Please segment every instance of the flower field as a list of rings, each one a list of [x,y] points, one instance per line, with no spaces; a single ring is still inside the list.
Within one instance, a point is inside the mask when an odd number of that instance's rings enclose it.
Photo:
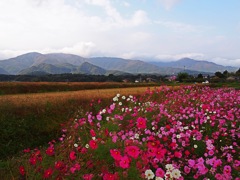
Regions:
[[[102,107],[100,100],[92,101],[89,105],[89,112],[84,112],[80,111],[77,117],[62,125],[62,135],[59,139],[51,141],[46,149],[25,149],[23,155],[18,163],[18,178],[23,179],[81,179],[85,180],[96,179],[110,180],[125,179],[154,179],[158,180],[207,179],[227,180],[233,179],[240,180],[240,95],[240,91],[229,88],[222,88],[216,89],[208,87],[187,86],[176,89],[165,87],[157,88],[153,90],[147,90],[144,95],[137,98],[131,95],[125,96],[118,94],[110,101],[108,106]]]

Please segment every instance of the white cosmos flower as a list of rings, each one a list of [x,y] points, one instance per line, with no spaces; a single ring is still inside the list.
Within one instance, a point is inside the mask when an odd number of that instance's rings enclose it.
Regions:
[[[118,97],[114,97],[113,100],[114,102],[118,101]]]
[[[86,144],[85,147],[86,148],[88,149],[89,148],[89,144]]]
[[[145,178],[149,180],[149,179],[153,179],[155,176],[152,170],[149,169],[145,171]]]
[[[134,135],[135,139],[139,139],[139,134],[135,133],[137,134]]]
[[[120,96],[119,92],[116,96],[119,97],[120,97]]]
[[[126,97],[124,96],[122,96],[122,99],[126,99]]]
[[[74,146],[75,147],[77,148],[78,146],[79,145],[75,143]]]
[[[171,173],[173,178],[176,178],[177,179],[181,177],[181,173],[178,169],[174,169]]]
[[[174,168],[172,164],[168,164],[165,166],[168,171],[172,171]]]

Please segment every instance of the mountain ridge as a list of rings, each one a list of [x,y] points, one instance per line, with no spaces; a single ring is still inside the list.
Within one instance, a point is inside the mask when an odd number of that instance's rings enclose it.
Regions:
[[[231,71],[237,70],[238,68],[224,66],[214,63],[207,61],[201,61],[188,58],[184,58],[177,61],[167,62],[147,62],[142,60],[138,60],[126,59],[114,57],[97,57],[87,58],[72,54],[57,53],[43,54],[36,52],[31,52],[15,57],[0,61],[0,73],[13,74],[32,74],[33,72],[37,72],[50,74],[73,73],[93,74],[97,75],[116,74],[128,73],[129,74],[160,74],[165,75],[176,74],[183,71],[187,72],[191,74],[203,73],[213,73],[217,71],[222,71],[226,70]]]

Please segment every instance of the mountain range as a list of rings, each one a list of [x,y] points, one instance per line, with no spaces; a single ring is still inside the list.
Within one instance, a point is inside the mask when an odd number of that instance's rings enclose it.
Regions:
[[[157,61],[147,62],[139,60],[134,60],[112,57],[102,57],[86,58],[79,56],[71,54],[56,53],[48,54],[43,54],[35,52],[24,54],[16,57],[0,61],[0,74],[21,75],[26,74],[30,75],[39,74],[60,74],[67,73],[80,74],[103,75],[107,75],[111,74],[115,75],[132,74],[160,74],[164,75],[171,74],[176,74],[184,71],[190,74],[207,73],[213,73],[217,71],[237,71],[237,67],[224,66],[216,64],[211,62],[205,61],[199,61],[187,58],[184,58],[177,61],[167,62],[161,62]]]

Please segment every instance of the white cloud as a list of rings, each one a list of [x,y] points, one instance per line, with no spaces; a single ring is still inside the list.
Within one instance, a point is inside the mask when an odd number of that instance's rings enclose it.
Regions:
[[[215,57],[211,59],[211,61],[217,63],[215,64],[220,64],[226,66],[231,66],[240,67],[240,59],[231,59],[219,57]]]
[[[5,55],[1,55],[5,58],[7,54],[16,54],[12,52],[28,52],[32,50],[41,51],[48,49],[51,50],[56,50],[60,49],[70,51],[70,49],[64,47],[73,47],[73,49],[86,47],[83,45],[79,45],[79,42],[91,42],[95,45],[94,49],[100,51],[101,47],[105,52],[107,47],[111,47],[112,39],[108,37],[110,33],[117,41],[121,41],[122,34],[121,29],[134,28],[148,22],[147,12],[140,10],[133,11],[128,18],[124,17],[111,3],[109,0],[86,0],[87,4],[83,1],[72,0],[72,4],[63,0],[0,0],[0,11],[1,9],[0,18],[0,40],[0,53]],[[86,9],[88,5],[96,5],[103,9],[106,14],[105,16],[100,16],[88,13]],[[89,53],[83,52],[84,54],[88,55],[92,52],[92,48]]]
[[[95,50],[96,45],[92,42],[78,42],[72,46],[60,48],[55,48],[57,49],[52,48],[38,49],[39,50],[33,49],[29,49],[28,51],[24,50],[0,50],[0,60],[18,56],[18,55],[23,54],[29,52],[37,52],[45,54],[50,53],[63,53],[81,55],[79,56],[87,57],[94,53],[95,53],[96,49]]]
[[[117,9],[113,7],[110,0],[84,0],[89,4],[94,5],[102,7],[105,11],[105,12],[108,17],[108,18],[104,19],[108,21],[108,27],[112,28],[113,27],[129,27],[141,25],[148,22],[149,20],[145,11],[141,10],[139,10],[135,11],[131,18],[123,18],[123,16],[119,13]],[[126,1],[125,4],[126,6]]]
[[[182,0],[158,0],[164,7],[166,10],[169,10],[174,6]]]
[[[55,49],[43,50],[43,52],[48,53],[56,52],[63,53],[74,54],[82,56],[87,57],[91,54],[94,53],[94,48],[97,46],[92,42],[79,42],[79,43],[72,45],[74,46],[69,47],[65,47],[61,49]]]

